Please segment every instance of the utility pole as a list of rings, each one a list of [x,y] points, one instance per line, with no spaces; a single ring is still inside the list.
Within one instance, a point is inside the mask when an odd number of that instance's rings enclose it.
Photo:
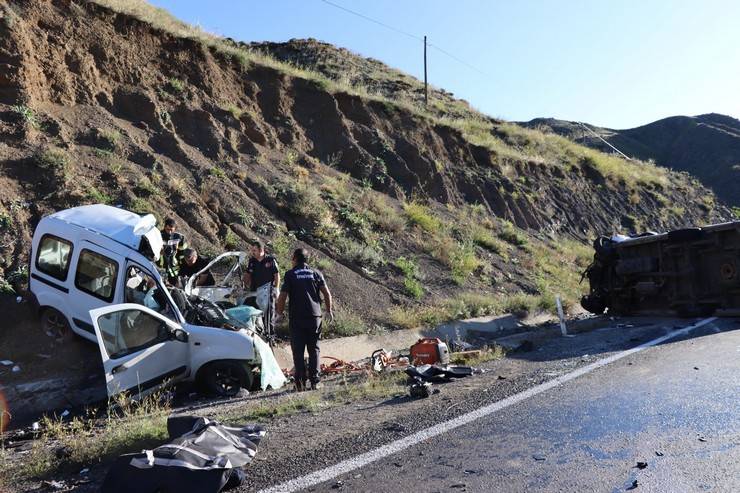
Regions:
[[[425,108],[428,104],[428,95],[427,72],[427,37],[425,34],[424,39],[424,90],[425,88],[424,98]]]

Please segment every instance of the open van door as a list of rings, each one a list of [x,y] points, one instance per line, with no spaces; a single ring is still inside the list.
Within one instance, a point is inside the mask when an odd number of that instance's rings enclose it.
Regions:
[[[179,324],[149,308],[133,303],[126,303],[95,309],[90,312],[101,353],[106,378],[107,392],[110,397],[122,392],[129,392],[134,398],[139,398],[156,390],[168,383],[187,377],[190,371],[190,352],[188,335]]]

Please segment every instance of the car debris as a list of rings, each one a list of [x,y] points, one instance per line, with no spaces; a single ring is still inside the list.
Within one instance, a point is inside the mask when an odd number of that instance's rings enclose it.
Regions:
[[[697,228],[680,229],[660,234],[650,232],[632,237],[599,237],[594,242],[594,259],[583,275],[590,283],[590,292],[581,299],[581,305],[590,312],[600,314],[607,310],[609,314],[628,315],[677,315],[683,317],[707,316],[711,314],[730,315],[740,313],[740,226],[740,220]]]
[[[638,461],[636,464],[635,468],[642,470],[648,467],[648,463],[643,461]]]
[[[187,491],[207,493],[217,493],[225,489],[241,485],[245,478],[242,467],[250,463],[256,454],[260,442],[266,433],[262,425],[226,426],[203,417],[191,416],[171,416],[166,424],[171,441],[152,450],[146,450],[140,453],[121,455],[111,466],[105,478],[101,489],[102,493],[121,493],[133,491],[144,493],[154,493],[158,491]]]
[[[438,365],[422,365],[418,366],[409,366],[405,371],[410,377],[419,379],[425,382],[444,382],[453,379],[466,377],[473,374],[473,368],[469,366],[455,365],[448,365],[444,366]]]
[[[421,380],[417,378],[409,385],[409,395],[414,398],[428,398],[432,393],[431,388],[432,386],[431,382],[426,382]]]

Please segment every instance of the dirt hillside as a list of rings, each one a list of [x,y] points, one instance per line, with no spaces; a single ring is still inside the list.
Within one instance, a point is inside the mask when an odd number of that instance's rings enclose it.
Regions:
[[[291,249],[302,244],[314,251],[339,301],[340,317],[335,333],[355,333],[381,326],[396,327],[454,316],[521,307],[550,308],[556,291],[574,301],[580,289],[577,281],[590,256],[582,242],[597,234],[648,228],[658,230],[721,220],[731,216],[708,191],[691,178],[646,163],[622,161],[555,136],[484,117],[446,93],[443,111],[421,108],[409,91],[374,91],[353,80],[339,80],[272,59],[236,42],[213,37],[174,20],[161,11],[135,1],[12,0],[0,6],[0,238],[4,292],[22,289],[31,234],[41,216],[61,208],[99,201],[177,219],[187,237],[206,254],[244,247],[251,237],[266,239],[285,267]],[[419,83],[404,75],[397,87]]]

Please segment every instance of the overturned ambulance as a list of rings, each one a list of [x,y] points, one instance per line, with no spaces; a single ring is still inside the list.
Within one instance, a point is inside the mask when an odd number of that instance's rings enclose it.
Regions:
[[[607,310],[609,314],[674,315],[685,317],[707,316],[711,314],[724,315],[737,315],[740,311],[740,220],[698,228],[681,229],[660,234],[649,233],[629,238],[621,236],[598,238],[594,243],[595,254],[593,262],[584,274],[590,282],[590,293],[582,298],[581,304],[588,311],[599,314]]]
[[[30,258],[29,290],[38,307],[43,329],[52,336],[71,331],[99,345],[109,396],[125,391],[139,396],[153,391],[164,385],[182,380],[194,381],[208,392],[224,396],[234,395],[241,389],[256,386],[278,388],[286,382],[271,350],[259,335],[260,328],[253,318],[229,316],[230,308],[242,314],[247,307],[240,306],[248,294],[241,283],[241,267],[246,255],[237,251],[219,256],[209,267],[214,273],[214,285],[194,287],[192,282],[187,283],[184,290],[165,285],[153,262],[157,260],[162,246],[162,240],[153,215],[143,216],[118,208],[98,204],[67,209],[42,218],[35,230]]]

